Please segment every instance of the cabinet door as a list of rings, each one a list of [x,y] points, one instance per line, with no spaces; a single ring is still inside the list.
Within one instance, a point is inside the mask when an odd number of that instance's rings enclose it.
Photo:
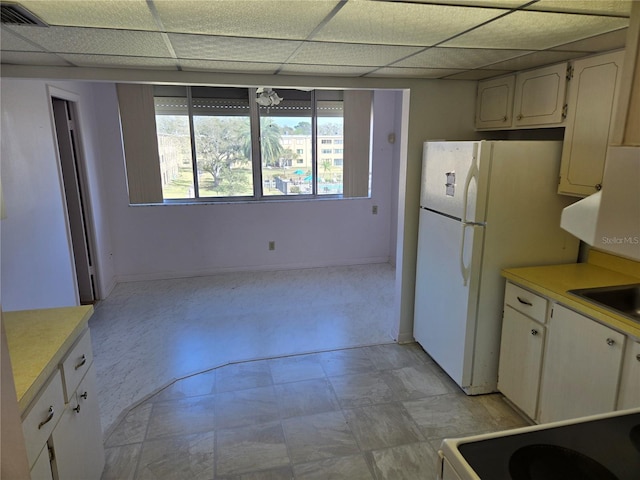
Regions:
[[[640,342],[628,340],[624,363],[622,369],[622,376],[620,388],[620,393],[617,406],[618,410],[640,407]]]
[[[565,101],[567,63],[563,63],[556,65],[517,74],[516,80],[514,104],[514,117],[513,126],[518,127],[552,125],[560,125],[563,121],[563,113]]]
[[[102,432],[100,424],[94,366],[92,365],[76,391],[72,396],[62,418],[52,434],[54,453],[54,468],[59,479],[74,479],[91,480],[100,478],[104,465],[104,452],[102,440]]]
[[[560,305],[555,305],[549,322],[540,397],[539,422],[544,423],[611,411],[615,409],[625,337],[624,335]]]
[[[48,447],[45,445],[44,449],[43,449],[38,458],[31,468],[30,474],[31,480],[53,480],[50,460],[49,455]]]
[[[515,80],[515,76],[511,75],[506,77],[482,81],[478,83],[475,126],[479,129],[490,129],[509,128],[512,123],[512,116]]]
[[[624,51],[577,60],[573,64],[573,75],[569,83],[567,119],[563,147],[559,193],[582,196],[587,196],[599,190],[602,181],[606,154],[613,122],[614,110],[624,56]]]
[[[538,396],[545,334],[545,327],[510,307],[506,305],[503,319],[498,382],[498,390],[502,393],[527,415],[531,418],[535,419]]]

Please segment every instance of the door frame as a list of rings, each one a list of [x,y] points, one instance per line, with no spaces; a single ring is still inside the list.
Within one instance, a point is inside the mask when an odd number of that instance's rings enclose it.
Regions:
[[[85,151],[82,132],[81,99],[79,95],[47,84],[48,106],[52,124],[54,142],[61,198],[66,212],[65,219],[68,246],[70,254],[72,271],[74,279],[74,287],[77,305],[81,303],[79,291],[78,281],[69,215],[65,191],[64,180],[57,136],[57,129],[53,107],[53,99],[67,101],[74,123],[76,156],[75,160],[77,171],[77,177],[84,219],[86,242],[88,253],[91,259],[90,277],[92,282],[93,302],[99,300],[100,282],[98,273],[99,265],[95,237],[95,225],[93,219],[93,211],[88,179],[86,161],[87,156]]]

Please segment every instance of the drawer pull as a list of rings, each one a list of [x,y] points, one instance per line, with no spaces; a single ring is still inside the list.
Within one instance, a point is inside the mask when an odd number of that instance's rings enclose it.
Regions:
[[[517,296],[517,300],[522,304],[529,306],[533,306],[533,304],[527,300],[524,299],[519,296]]]
[[[640,362],[640,354],[637,354],[636,356],[636,360]]]
[[[612,346],[615,344],[615,340],[611,338],[607,338],[606,341],[607,345]]]
[[[538,335],[539,332],[537,331],[539,330],[533,329],[532,328],[531,333],[534,336]]]
[[[80,412],[81,407],[79,403],[75,408],[73,408],[71,409],[77,413],[81,413]]]
[[[75,370],[77,370],[82,367],[82,366],[86,364],[86,355],[83,354],[81,358],[80,364],[79,362],[75,367]]]
[[[46,419],[38,424],[38,429],[40,429],[46,424],[51,421],[54,415],[54,411],[53,406],[50,406],[48,411],[48,415]]]
[[[87,399],[88,395],[89,394],[85,391],[84,393],[80,395],[80,399],[81,398],[85,400]]]

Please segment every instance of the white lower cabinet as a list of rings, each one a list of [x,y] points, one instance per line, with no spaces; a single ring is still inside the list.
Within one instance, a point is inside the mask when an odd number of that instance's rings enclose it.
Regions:
[[[539,422],[544,423],[611,411],[615,410],[625,338],[623,334],[594,321],[561,305],[555,305],[548,327],[540,395]]]
[[[620,390],[618,401],[618,410],[640,407],[640,341],[636,340],[628,340],[622,371]]]
[[[96,480],[100,478],[105,463],[98,404],[95,371],[92,361],[91,345],[89,330],[85,331],[63,357],[62,362],[36,396],[23,417],[22,424],[30,467],[32,480]]]
[[[506,286],[499,369],[498,390],[526,415],[537,423],[545,423],[618,410],[640,407],[640,341],[538,294],[534,293],[508,281]]]
[[[31,468],[30,474],[31,480],[53,480],[52,472],[50,463],[49,450],[46,444],[35,462]]]
[[[535,418],[536,412],[545,337],[545,327],[507,305],[505,306],[501,341],[498,383],[498,389],[530,418]]]
[[[53,463],[58,479],[99,479],[104,465],[104,453],[102,445],[102,433],[99,418],[97,391],[95,383],[95,373],[92,365],[70,400],[60,421],[52,434],[52,443],[54,454]]]

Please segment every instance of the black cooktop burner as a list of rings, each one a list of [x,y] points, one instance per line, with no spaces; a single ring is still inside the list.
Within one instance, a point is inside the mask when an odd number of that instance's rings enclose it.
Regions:
[[[459,444],[458,449],[465,459],[481,479],[486,480],[640,480],[640,413],[630,414],[568,425]]]

